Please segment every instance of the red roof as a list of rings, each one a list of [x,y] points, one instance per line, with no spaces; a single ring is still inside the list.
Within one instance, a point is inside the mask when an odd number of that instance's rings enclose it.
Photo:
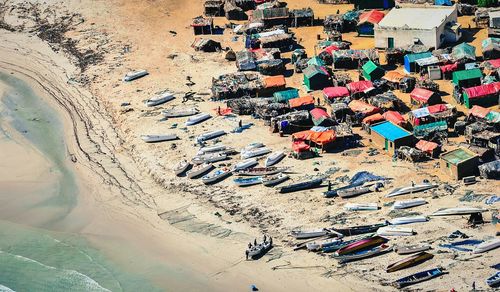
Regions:
[[[340,49],[338,47],[334,45],[331,45],[327,47],[322,51],[326,51],[327,53],[332,54],[333,51],[336,51]]]
[[[458,63],[451,63],[453,64],[449,64],[440,66],[440,68],[442,72],[442,73],[453,72],[457,70],[458,68]]]
[[[491,111],[487,108],[482,107],[477,105],[474,105],[470,111],[469,114],[473,116],[481,118],[485,118],[490,112]]]
[[[371,125],[375,123],[380,121],[384,121],[384,117],[379,113],[378,113],[365,117],[362,121],[362,123],[365,124]]]
[[[430,153],[439,146],[437,143],[432,142],[424,140],[421,140],[414,146],[418,149],[424,152]]]
[[[371,115],[380,111],[380,109],[379,108],[364,102],[360,100],[352,100],[348,105],[351,110],[355,112],[360,112],[366,115],[366,116]]]
[[[310,113],[313,119],[318,119],[322,117],[325,117],[330,118],[329,114],[326,111],[321,108],[315,108],[311,110]]]
[[[289,104],[291,108],[294,108],[307,105],[314,104],[314,99],[312,96],[308,95],[305,96],[292,99],[289,100]]]
[[[350,95],[348,89],[345,87],[327,87],[323,89],[323,93],[328,99],[332,99],[342,97],[347,97]]]
[[[428,106],[427,108],[430,114],[438,113],[446,111],[448,108],[449,107],[445,104],[435,104],[437,105]]]
[[[427,103],[429,99],[433,94],[434,96],[434,92],[423,88],[416,88],[410,93],[410,97],[415,100],[420,102]]]
[[[365,22],[368,22],[374,24],[378,24],[385,16],[386,15],[382,12],[377,10],[372,10],[368,12],[366,12],[364,13],[359,16],[359,22],[357,23],[361,24]]]
[[[395,111],[388,111],[383,114],[384,119],[393,123],[400,126],[406,122],[406,121],[402,115],[399,112]]]
[[[292,142],[292,150],[296,152],[304,152],[309,150],[310,148],[311,147],[304,142],[305,141],[299,140],[301,141],[296,141]]]
[[[487,61],[492,67],[496,69],[496,68],[500,68],[500,59],[496,59],[492,60],[489,60]]]
[[[373,83],[371,81],[365,80],[366,81],[362,81],[352,82],[346,85],[351,94],[353,94],[363,92],[367,92],[373,89],[374,89]]]
[[[496,83],[487,84],[469,88],[464,88],[465,92],[469,98],[469,99],[478,98],[484,97],[490,95],[500,92],[500,82],[494,82]]]

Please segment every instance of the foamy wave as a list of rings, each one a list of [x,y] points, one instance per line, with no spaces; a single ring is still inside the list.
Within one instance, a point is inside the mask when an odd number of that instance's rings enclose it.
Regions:
[[[14,290],[10,289],[11,288],[5,286],[1,284],[0,285],[0,292],[15,292]]]
[[[19,260],[35,264],[49,270],[57,271],[57,273],[54,273],[54,279],[58,279],[60,283],[65,282],[69,282],[66,284],[75,285],[87,291],[111,291],[99,285],[95,280],[91,278],[86,275],[74,270],[65,269],[61,269],[54,267],[46,265],[33,259],[29,258],[19,255],[13,254],[6,252],[0,251],[0,254],[4,253],[5,254],[12,256]],[[11,289],[6,291],[12,291]]]

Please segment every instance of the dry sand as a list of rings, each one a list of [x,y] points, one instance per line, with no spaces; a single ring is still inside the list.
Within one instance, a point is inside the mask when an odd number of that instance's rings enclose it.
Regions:
[[[207,100],[212,77],[236,70],[234,64],[225,61],[223,53],[206,54],[194,52],[190,45],[194,38],[189,25],[192,17],[202,14],[202,1],[76,1],[47,1],[38,5],[56,12],[55,19],[69,11],[80,13],[86,21],[72,27],[65,35],[79,41],[78,49],[90,48],[104,52],[103,62],[89,66],[82,75],[67,61],[65,52],[54,53],[38,39],[26,33],[1,33],[0,66],[34,83],[40,83],[61,106],[68,124],[67,135],[72,142],[71,151],[79,160],[75,166],[88,190],[75,212],[90,213],[92,220],[78,232],[94,236],[95,243],[110,251],[116,247],[98,241],[99,236],[112,236],[118,240],[127,240],[145,252],[145,256],[159,258],[185,267],[201,275],[197,285],[207,284],[208,289],[231,290],[254,283],[266,290],[343,290],[392,289],[382,284],[402,276],[438,265],[445,266],[449,272],[447,276],[416,286],[423,289],[466,290],[474,280],[479,288],[485,288],[484,279],[493,272],[489,266],[497,263],[499,249],[472,260],[465,254],[437,253],[434,259],[422,265],[391,274],[385,274],[384,267],[400,257],[393,254],[342,267],[333,260],[304,252],[292,252],[287,235],[291,229],[299,227],[323,227],[375,223],[389,218],[390,207],[382,205],[391,201],[384,198],[384,192],[354,198],[348,202],[378,202],[381,210],[373,212],[343,213],[344,199],[324,199],[320,189],[283,195],[262,186],[239,189],[228,179],[216,186],[206,187],[201,182],[175,177],[170,169],[179,159],[192,157],[196,151],[192,137],[208,130],[223,129],[229,132],[239,121],[217,117],[188,129],[183,129],[184,119],[160,122],[160,109],[181,104],[181,98],[155,109],[147,108],[141,102],[156,92],[168,88],[180,94],[189,90],[196,91],[202,99]],[[400,161],[394,162],[386,155],[367,156],[369,142],[365,133],[358,131],[367,146],[356,156],[328,153],[312,160],[300,161],[286,158],[282,164],[293,167],[295,180],[306,174],[322,173],[333,167],[341,169],[330,178],[348,175],[364,170],[394,178],[393,185],[397,186],[426,178],[450,181],[435,167],[435,161],[416,165]],[[396,239],[390,243],[439,242],[440,238],[457,229],[477,238],[485,238],[494,234],[491,224],[475,229],[466,228],[466,218],[433,218],[430,222],[413,225],[418,234],[408,239]],[[442,190],[400,198],[421,197],[428,199],[429,204],[410,210],[426,215],[441,207],[463,206],[458,200],[469,188],[477,193],[494,194],[500,185],[497,181],[481,181],[467,188],[458,183],[450,182],[458,189],[451,195]],[[220,138],[223,143],[238,149],[251,142],[262,141],[275,150],[289,150],[289,139],[271,134],[262,122],[242,117],[244,123],[252,122],[257,125],[241,134],[233,134]],[[260,235],[265,231],[276,238],[277,247],[259,262],[244,262],[243,252],[249,238]],[[287,1],[290,7],[313,6],[317,16],[348,10],[350,6],[319,5],[311,1]],[[140,134],[175,132],[182,139],[174,143],[144,144],[139,138]],[[310,53],[320,27],[297,28],[297,37],[303,39],[302,43]],[[131,83],[123,84],[120,79],[128,70],[146,68],[151,75]],[[26,32],[32,21],[18,18],[19,10],[14,9],[3,15],[6,22],[14,26],[26,22]],[[348,34],[344,37],[353,42],[353,48],[372,47],[373,39]],[[187,105],[197,105],[202,111],[211,112],[221,103],[188,101]],[[241,39],[232,43],[230,31],[226,30],[225,35],[213,37],[236,49],[241,46]],[[302,75],[294,75],[288,82],[300,88]],[[121,102],[130,102],[134,111],[122,112]],[[190,88],[185,84],[187,75],[196,83]],[[491,208],[480,202],[464,204]],[[174,288],[185,288],[186,283],[176,283]],[[7,7],[16,6],[15,1],[8,1]],[[157,279],[158,283],[168,286],[163,279]],[[163,213],[167,223],[156,215]],[[223,24],[225,19],[217,19],[217,23]],[[170,129],[175,122],[177,129]]]

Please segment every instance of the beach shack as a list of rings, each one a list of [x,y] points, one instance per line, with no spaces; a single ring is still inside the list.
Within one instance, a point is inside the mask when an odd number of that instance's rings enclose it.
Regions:
[[[481,85],[481,83],[483,76],[481,70],[477,68],[474,69],[457,71],[453,72],[452,76],[452,80],[453,84],[454,84],[460,88],[467,88]]]
[[[211,18],[204,18],[200,16],[199,17],[193,18],[193,20],[191,24],[191,26],[193,29],[195,35],[206,34],[212,34],[214,28],[213,23],[213,19]]]
[[[362,73],[364,78],[371,81],[380,79],[385,75],[385,71],[379,66],[372,61],[370,60],[362,66]]]
[[[470,109],[475,105],[486,107],[495,106],[493,105],[498,105],[500,93],[500,82],[493,82],[495,83],[486,84],[468,88],[465,88],[463,92],[463,100],[465,107]]]
[[[432,57],[432,53],[430,52],[422,52],[424,53],[407,54],[404,58],[404,72],[408,74],[416,71],[416,60]]]
[[[289,11],[287,7],[268,7],[270,8],[257,9],[253,11],[252,21],[258,21],[263,23],[265,27],[270,27],[278,25],[287,25],[289,20]]]
[[[358,35],[362,35],[373,36],[374,34],[374,26],[378,24],[384,17],[386,15],[382,12],[377,10],[373,10],[363,13],[359,16],[359,21],[357,27],[357,29]]]
[[[416,143],[415,148],[419,150],[420,150],[432,158],[437,158],[441,150],[441,149],[440,145],[434,142],[424,140],[420,140]]]
[[[291,109],[298,110],[310,110],[314,109],[315,104],[314,99],[312,96],[308,95],[297,98],[294,98],[289,100],[288,102]]]
[[[415,105],[419,107],[433,105],[440,103],[442,102],[440,95],[435,92],[422,88],[416,88],[410,93],[411,103],[413,105]]]
[[[297,89],[293,88],[292,89],[282,90],[284,91],[279,91],[274,93],[273,96],[275,102],[288,103],[289,100],[292,99],[297,98],[299,97],[299,93]]]
[[[389,155],[393,156],[398,148],[402,146],[411,146],[413,141],[413,137],[411,133],[403,128],[392,123],[388,121],[383,122],[379,123],[372,126],[370,128],[371,141],[376,145],[387,152]]]
[[[375,9],[389,9],[395,6],[395,1],[393,0],[351,0],[350,3],[354,4],[354,6],[356,10]]]
[[[312,65],[303,70],[304,76],[304,83],[307,89],[311,91],[320,90],[331,85],[330,77],[328,73],[324,67]]]
[[[478,170],[478,162],[479,162],[477,154],[476,154],[470,150],[463,148],[459,148],[452,151],[442,154],[440,160],[440,167],[442,171],[450,176],[454,179],[458,180],[464,177],[469,176],[476,175]]]

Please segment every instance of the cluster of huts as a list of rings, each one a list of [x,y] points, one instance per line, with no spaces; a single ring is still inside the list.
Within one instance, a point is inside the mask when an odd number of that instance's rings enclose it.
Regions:
[[[456,43],[461,37],[461,28],[457,21],[457,5],[452,6],[446,1],[435,1],[434,5],[403,5],[389,1],[354,1],[358,10],[327,16],[323,24],[327,39],[318,40],[316,56],[310,56],[298,45],[289,26],[317,25],[312,9],[289,10],[282,1],[233,1],[205,1],[206,16],[224,16],[233,20],[229,7],[245,14],[248,21],[233,28],[235,34],[243,36],[246,49],[233,53],[238,72],[222,75],[213,79],[212,90],[214,100],[225,101],[237,114],[250,115],[265,120],[273,132],[292,136],[291,151],[296,158],[303,159],[315,156],[318,152],[348,148],[358,143],[359,136],[353,134],[352,127],[361,127],[369,136],[372,143],[393,157],[413,161],[440,159],[442,169],[456,179],[478,174],[488,177],[499,177],[500,165],[497,159],[500,155],[500,113],[493,107],[499,104],[500,88],[500,72],[499,39],[491,37],[483,41],[481,58],[476,58],[476,48],[466,43]],[[342,40],[342,32],[357,31],[359,35],[374,36],[376,47],[385,49],[387,65],[381,66],[379,59],[379,51],[375,49],[357,50],[350,48],[351,43]],[[456,106],[443,102],[437,83],[438,79],[445,79],[452,83],[454,100],[469,109],[467,114],[458,111]],[[288,87],[285,78],[287,61],[295,66],[295,72],[303,74],[303,90]],[[441,153],[448,137],[464,135],[466,141],[453,151]],[[397,97],[397,91],[409,94],[411,102],[407,104]],[[346,70],[356,70],[360,80],[353,80]],[[292,51],[291,59],[282,59],[281,53]],[[379,10],[401,5],[385,13]],[[405,70],[386,70],[401,65]],[[209,20],[201,23],[213,23]]]

